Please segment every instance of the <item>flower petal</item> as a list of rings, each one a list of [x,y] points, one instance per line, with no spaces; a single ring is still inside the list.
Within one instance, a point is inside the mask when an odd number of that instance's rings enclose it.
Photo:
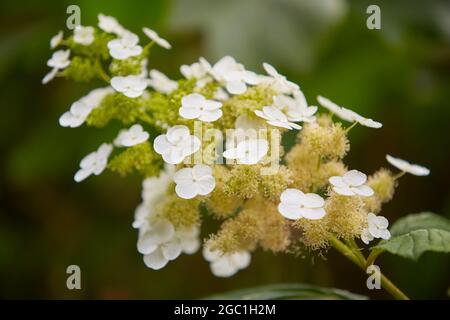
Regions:
[[[165,243],[161,245],[161,250],[164,257],[168,260],[173,260],[177,258],[181,253],[182,249],[180,241],[177,238],[173,240]]]
[[[300,211],[301,216],[302,216],[307,219],[313,220],[317,220],[322,218],[326,215],[326,211],[322,208],[301,208]]]
[[[284,216],[285,218],[293,220],[296,220],[302,217],[301,209],[300,206],[294,205],[287,203],[281,202],[278,206],[278,210],[280,214]]]
[[[196,185],[197,184],[177,184],[175,188],[175,191],[177,195],[181,198],[186,199],[191,199],[198,195],[198,189]]]
[[[359,186],[365,183],[367,179],[367,176],[363,173],[359,171],[355,170],[351,170],[346,173],[345,173],[343,177],[343,181],[350,186]]]
[[[154,270],[158,270],[166,266],[169,260],[164,257],[162,252],[161,249],[157,249],[151,253],[144,256],[144,262],[146,266]]]
[[[199,108],[185,107],[184,106],[179,109],[179,115],[186,119],[194,119],[198,118],[201,114],[201,112]]]
[[[280,197],[281,202],[286,204],[299,206],[302,204],[302,200],[305,195],[303,192],[297,189],[290,188],[283,191]]]
[[[302,203],[305,207],[312,208],[319,208],[323,207],[325,202],[323,198],[317,194],[313,193],[308,193],[304,195],[302,199]]]
[[[210,193],[214,190],[215,186],[215,181],[214,177],[210,176],[205,178],[204,178],[201,180],[196,182],[196,185],[198,192],[199,195],[206,195]]]
[[[204,107],[206,104],[206,100],[204,96],[200,94],[196,93],[193,93],[182,97],[181,102],[183,107],[195,108]]]
[[[364,185],[356,187],[351,187],[351,190],[357,194],[361,196],[368,197],[373,195],[374,193],[373,189],[368,186]]]

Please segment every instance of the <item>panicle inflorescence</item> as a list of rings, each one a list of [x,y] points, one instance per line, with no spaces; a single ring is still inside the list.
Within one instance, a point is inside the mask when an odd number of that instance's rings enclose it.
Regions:
[[[384,204],[392,199],[399,178],[386,169],[381,169],[368,178],[360,171],[347,169],[343,161],[350,148],[347,132],[357,124],[378,129],[383,125],[319,96],[317,101],[332,113],[354,124],[344,129],[342,123],[333,121],[332,114],[317,114],[318,107],[309,105],[301,89],[266,62],[262,65],[268,75],[259,75],[246,69],[232,57],[226,56],[213,65],[203,58],[193,64],[181,66],[182,79],[173,80],[156,69],[149,70],[151,48],[155,45],[170,50],[171,44],[149,28],[142,28],[147,44],[141,46],[138,35],[124,28],[115,18],[100,14],[98,27],[78,27],[65,39],[62,31],[53,37],[50,44],[51,48],[65,47],[54,52],[46,64],[53,69],[43,78],[44,85],[56,77],[64,77],[77,81],[101,80],[107,82],[107,87],[95,89],[72,104],[59,120],[62,127],[78,127],[84,124],[101,128],[116,120],[124,127],[111,143],[105,143],[82,159],[74,178],[78,183],[91,175],[98,175],[106,168],[121,175],[138,173],[144,177],[142,202],[136,210],[133,226],[139,230],[138,250],[144,255],[144,261],[149,268],[160,269],[182,252],[190,254],[199,249],[200,223],[205,212],[221,223],[217,231],[206,240],[204,254],[217,276],[228,276],[249,265],[251,252],[259,247],[273,252],[298,253],[300,248],[322,253],[329,247],[331,236],[348,241],[358,237],[367,244],[372,238],[387,238],[389,234],[384,218],[375,216]],[[402,171],[417,175],[428,175],[429,169],[389,156],[387,160]],[[295,144],[285,153],[283,134],[294,129],[299,130]],[[378,223],[375,229],[370,221]]]

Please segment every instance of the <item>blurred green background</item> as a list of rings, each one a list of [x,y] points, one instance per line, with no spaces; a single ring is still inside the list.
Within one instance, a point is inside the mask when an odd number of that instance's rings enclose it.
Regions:
[[[428,210],[450,217],[450,3],[446,1],[247,0],[99,1],[22,1],[0,1],[0,105],[0,298],[130,298],[147,299],[170,298],[197,298],[228,290],[279,282],[302,282],[347,289],[376,298],[388,298],[384,292],[366,290],[366,276],[331,250],[325,260],[319,257],[305,259],[256,251],[250,267],[230,279],[214,278],[201,255],[182,256],[159,272],[147,269],[136,249],[136,231],[131,227],[134,209],[140,201],[140,183],[138,177],[123,179],[108,172],[77,185],[72,178],[81,158],[117,132],[118,125],[110,125],[105,131],[84,127],[76,129],[61,128],[57,119],[72,103],[100,83],[79,84],[58,79],[45,86],[39,83],[47,71],[46,62],[50,55],[49,38],[65,27],[66,6],[77,3],[81,8],[81,24],[96,25],[98,13],[113,15],[126,27],[141,35],[141,26],[153,27],[173,44],[173,51],[155,50],[149,65],[175,78],[179,77],[179,64],[194,62],[201,54],[212,62],[229,53],[252,70],[262,72],[261,62],[269,62],[301,86],[311,103],[319,93],[385,124],[381,130],[358,128],[351,131],[352,149],[346,161],[352,167],[369,173],[387,164],[384,158],[387,153],[430,167],[431,175],[425,178],[406,176],[402,178],[394,200],[385,207],[383,214],[392,222],[402,215]],[[450,256],[427,253],[416,263],[387,255],[380,258],[381,269],[413,298],[446,298],[450,282]],[[65,269],[70,264],[80,265],[82,273],[82,290],[67,290]],[[382,30],[366,29],[366,8],[370,3],[381,6]]]

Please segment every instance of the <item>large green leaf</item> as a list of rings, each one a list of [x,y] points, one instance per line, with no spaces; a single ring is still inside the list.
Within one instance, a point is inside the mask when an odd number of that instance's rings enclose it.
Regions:
[[[279,300],[302,299],[331,300],[364,300],[368,298],[365,296],[356,294],[343,290],[332,288],[326,288],[304,284],[287,284],[275,284],[250,288],[227,292],[206,297],[205,299],[238,300]]]
[[[450,252],[450,220],[436,214],[428,212],[412,214],[400,219],[394,223],[390,230],[391,232],[391,238],[388,240],[383,240],[375,247],[406,258],[417,260],[425,251],[446,252]]]

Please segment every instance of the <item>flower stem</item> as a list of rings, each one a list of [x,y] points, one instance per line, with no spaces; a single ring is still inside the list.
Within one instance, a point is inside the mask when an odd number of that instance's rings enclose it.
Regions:
[[[96,62],[96,66],[97,72],[100,78],[104,80],[104,81],[108,83],[110,82],[110,78],[109,76],[104,70],[102,66],[100,61],[97,58]]]
[[[362,259],[357,257],[354,251],[341,241],[331,235],[330,240],[331,245],[339,252],[355,264],[365,271],[367,262],[362,254],[361,255]],[[386,276],[381,273],[381,283],[382,287],[396,299],[399,300],[409,300],[409,298],[389,280]]]
[[[402,171],[400,172],[392,177],[394,178],[392,179],[396,180],[400,178],[401,177],[407,173],[404,171]]]
[[[355,121],[354,123],[345,129],[346,134],[347,133],[354,127],[359,123]]]

